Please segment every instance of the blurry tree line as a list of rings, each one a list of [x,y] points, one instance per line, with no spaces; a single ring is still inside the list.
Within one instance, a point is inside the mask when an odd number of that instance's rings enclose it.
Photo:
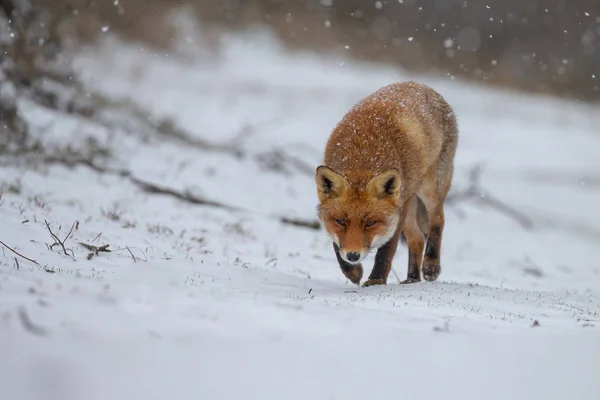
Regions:
[[[168,48],[172,43],[174,27],[165,22],[170,10],[182,9],[196,16],[201,23],[202,30],[218,45],[218,33],[258,26],[271,28],[291,48],[312,49],[328,53],[339,52],[358,59],[393,63],[418,72],[448,75],[538,92],[595,101],[600,100],[600,0],[178,0],[0,0],[0,79],[12,81],[16,89],[31,87],[39,76],[47,74],[60,75],[60,70],[49,66],[61,61],[61,47],[72,41],[92,41],[108,29],[129,39],[139,40],[160,48]],[[0,101],[0,110],[5,117],[13,112],[6,101]],[[10,97],[10,89],[0,89],[0,100]]]
[[[226,23],[234,27],[258,24],[271,26],[291,46],[308,47],[326,51],[337,50],[361,59],[395,63],[414,71],[447,75],[514,87],[529,91],[542,92],[585,100],[600,100],[600,0],[247,0],[202,1],[204,6],[199,15],[211,23]]]

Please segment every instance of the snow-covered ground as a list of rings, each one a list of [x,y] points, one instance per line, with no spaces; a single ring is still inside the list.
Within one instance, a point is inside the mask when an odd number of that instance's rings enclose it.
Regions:
[[[99,158],[99,167],[132,174],[101,173],[88,166],[49,165],[39,168],[3,164],[0,170],[0,240],[40,265],[26,261],[4,247],[0,253],[0,399],[364,399],[371,398],[600,399],[600,260],[595,254],[600,244],[600,113],[591,106],[494,90],[445,79],[415,76],[393,69],[307,53],[286,53],[270,40],[250,34],[229,39],[218,57],[193,59],[152,53],[140,47],[109,40],[78,55],[73,64],[89,89],[175,124],[187,137],[153,131],[116,107],[93,119],[58,113],[22,99],[28,124],[49,149],[69,146],[84,151],[91,144],[112,154],[109,162]],[[386,287],[357,288],[346,281],[336,264],[330,241],[323,231],[281,223],[281,217],[315,220],[316,196],[313,175],[330,131],[350,106],[379,87],[398,80],[421,80],[431,85],[453,104],[461,128],[453,193],[467,189],[469,172],[481,162],[481,197],[495,199],[530,218],[531,228],[523,227],[517,219],[474,198],[449,203],[442,255],[442,273],[438,282],[399,286],[392,274]],[[234,210],[185,202],[171,196],[144,192],[139,182],[231,206]],[[51,237],[44,220],[61,240],[78,221],[65,246],[75,257],[65,256]],[[398,250],[393,269],[401,278],[406,275],[407,249]],[[92,256],[78,242],[99,246],[109,244],[113,251]],[[218,147],[207,151],[200,139]]]

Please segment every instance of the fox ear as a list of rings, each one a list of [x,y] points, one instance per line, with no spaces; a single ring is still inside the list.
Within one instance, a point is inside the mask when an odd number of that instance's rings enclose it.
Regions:
[[[318,190],[318,194],[321,201],[338,197],[342,195],[348,187],[348,183],[345,177],[328,167],[321,164],[316,171],[316,182]]]
[[[371,179],[367,186],[367,191],[371,196],[383,199],[388,198],[395,200],[399,198],[400,194],[400,189],[401,183],[399,170],[394,168],[377,175]]]

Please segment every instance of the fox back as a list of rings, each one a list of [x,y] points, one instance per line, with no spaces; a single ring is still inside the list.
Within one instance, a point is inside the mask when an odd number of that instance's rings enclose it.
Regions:
[[[324,164],[341,173],[353,184],[359,185],[368,181],[371,177],[393,168],[399,169],[401,173],[403,192],[410,192],[432,165],[436,163],[439,157],[447,156],[441,153],[444,142],[456,142],[457,136],[456,129],[447,129],[457,125],[452,109],[437,92],[425,85],[413,82],[389,84],[356,104],[343,118],[334,129],[326,146]]]

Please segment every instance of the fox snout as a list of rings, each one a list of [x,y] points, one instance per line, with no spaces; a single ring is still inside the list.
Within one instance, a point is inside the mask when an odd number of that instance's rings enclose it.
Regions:
[[[360,253],[356,252],[351,252],[347,253],[347,259],[351,262],[357,262],[360,258]]]
[[[342,248],[340,252],[343,260],[351,264],[358,264],[363,261],[366,256],[368,252],[366,251],[346,251]]]

